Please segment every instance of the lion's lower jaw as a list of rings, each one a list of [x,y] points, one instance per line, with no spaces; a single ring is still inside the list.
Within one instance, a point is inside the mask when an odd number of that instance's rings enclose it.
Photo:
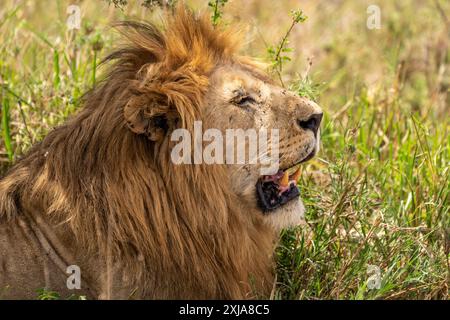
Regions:
[[[273,228],[278,231],[282,229],[296,226],[300,225],[304,225],[306,223],[304,214],[305,212],[305,208],[303,203],[300,197],[297,201],[293,200],[280,208],[268,213],[264,220]]]

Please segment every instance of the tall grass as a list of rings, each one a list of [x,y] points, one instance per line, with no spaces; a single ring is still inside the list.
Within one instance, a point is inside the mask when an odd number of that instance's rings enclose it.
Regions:
[[[2,103],[2,135],[7,155],[10,162],[13,158],[13,152],[11,144],[10,122],[10,105],[8,97],[4,96]]]
[[[325,110],[320,155],[306,166],[300,185],[307,210],[308,226],[283,231],[277,252],[277,282],[273,299],[377,299],[424,298],[447,299],[450,276],[449,251],[450,246],[449,177],[450,150],[449,83],[449,2],[406,0],[399,2],[378,0],[382,15],[381,30],[366,29],[366,9],[370,1],[315,2],[304,1],[301,8],[308,19],[294,28],[290,11],[298,9],[294,1],[234,0],[230,1],[209,1],[217,9],[217,23],[240,23],[247,27],[248,40],[244,46],[244,54],[270,58],[279,81],[302,95],[315,99]],[[0,162],[2,171],[50,130],[79,108],[78,101],[81,94],[97,82],[97,62],[117,41],[107,24],[114,20],[132,17],[153,19],[159,15],[158,9],[143,7],[140,2],[122,2],[119,10],[105,1],[82,1],[82,29],[67,31],[65,9],[70,1],[7,1],[0,6],[0,79],[1,125]],[[374,265],[378,269],[381,280],[379,288],[368,286]],[[195,8],[207,8],[208,1],[193,0],[188,2]]]

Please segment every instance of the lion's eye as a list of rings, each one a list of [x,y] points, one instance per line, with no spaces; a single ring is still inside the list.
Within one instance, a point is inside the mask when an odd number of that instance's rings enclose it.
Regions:
[[[238,105],[244,107],[244,106],[248,106],[253,104],[256,103],[256,100],[252,97],[248,95],[242,95],[244,96],[239,96],[235,98],[233,102]]]

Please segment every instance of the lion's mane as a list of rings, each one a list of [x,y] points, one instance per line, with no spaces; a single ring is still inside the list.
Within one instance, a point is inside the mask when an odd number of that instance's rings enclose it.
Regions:
[[[75,256],[88,261],[90,278],[99,278],[92,261],[108,261],[119,266],[139,289],[139,298],[249,298],[268,293],[272,285],[271,254],[274,242],[272,231],[253,215],[245,213],[237,197],[230,190],[224,165],[174,165],[170,158],[170,140],[167,135],[160,139],[161,130],[150,130],[157,116],[165,116],[178,126],[192,131],[194,120],[202,119],[202,99],[209,86],[208,75],[220,62],[233,61],[238,41],[231,32],[221,31],[211,26],[209,19],[197,16],[182,7],[167,17],[161,28],[149,24],[129,22],[119,24],[118,28],[128,41],[106,59],[109,70],[103,81],[83,97],[81,110],[64,124],[54,129],[13,166],[0,183],[0,223],[10,223],[22,215],[38,215],[56,229],[58,237]]]

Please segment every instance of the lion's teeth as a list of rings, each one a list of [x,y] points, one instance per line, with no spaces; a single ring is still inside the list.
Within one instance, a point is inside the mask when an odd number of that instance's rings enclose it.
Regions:
[[[284,187],[288,186],[289,182],[289,175],[287,171],[285,171],[283,176],[280,180],[280,186]]]
[[[292,181],[298,182],[300,178],[301,174],[301,171],[300,166],[294,173],[291,180],[294,180]]]

